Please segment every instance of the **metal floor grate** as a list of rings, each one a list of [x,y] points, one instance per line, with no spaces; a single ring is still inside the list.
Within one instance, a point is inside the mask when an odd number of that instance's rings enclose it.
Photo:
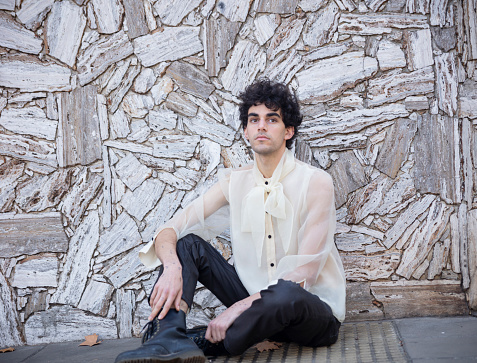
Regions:
[[[353,362],[364,363],[377,362],[375,363],[388,362],[409,362],[392,322],[385,321],[383,322],[374,322],[346,323],[341,326],[339,338],[335,344],[329,347],[312,348],[300,346],[293,343],[284,343],[282,347],[277,350],[260,353],[253,347],[248,350],[241,356],[225,357],[218,357],[209,361],[215,363],[222,363],[255,362],[259,363],[272,362],[280,362],[285,363],[298,362],[302,363],[313,362],[344,362],[349,363]]]

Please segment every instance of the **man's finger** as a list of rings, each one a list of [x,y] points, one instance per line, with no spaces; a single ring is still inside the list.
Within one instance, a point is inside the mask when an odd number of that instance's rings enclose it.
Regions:
[[[160,320],[164,318],[167,314],[170,309],[171,306],[173,302],[170,296],[164,304],[162,308],[162,310],[159,316],[159,318]]]

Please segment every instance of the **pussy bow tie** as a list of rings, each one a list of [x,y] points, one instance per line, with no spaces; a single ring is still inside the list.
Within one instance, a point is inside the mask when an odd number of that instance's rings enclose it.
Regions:
[[[265,222],[267,213],[277,219],[278,230],[282,243],[283,249],[287,254],[290,244],[291,236],[293,225],[293,206],[283,192],[283,186],[281,182],[295,167],[295,162],[293,154],[287,149],[282,157],[271,178],[266,180],[259,170],[255,160],[253,168],[253,175],[256,186],[251,189],[244,198],[242,202],[242,232],[251,233],[253,242],[255,246],[258,266],[261,266],[262,254],[265,237]]]

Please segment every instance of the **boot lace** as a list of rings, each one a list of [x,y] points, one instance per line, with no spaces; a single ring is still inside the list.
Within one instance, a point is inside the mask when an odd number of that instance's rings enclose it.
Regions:
[[[157,317],[145,324],[141,331],[141,332],[145,331],[143,336],[142,339],[142,344],[143,344],[152,338],[158,333],[159,329],[159,321]]]

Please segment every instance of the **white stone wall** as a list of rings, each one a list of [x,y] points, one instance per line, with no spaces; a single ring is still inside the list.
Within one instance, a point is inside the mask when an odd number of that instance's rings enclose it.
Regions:
[[[265,76],[286,83],[296,91],[306,116],[294,151],[300,159],[327,170],[335,178],[338,224],[336,239],[349,280],[348,319],[465,313],[477,307],[477,210],[476,189],[477,61],[476,0],[41,0],[0,0],[0,327],[0,346],[75,340],[96,332],[103,338],[137,336],[149,313],[146,299],[157,274],[141,265],[136,254],[162,223],[214,183],[218,168],[240,166],[252,160],[238,121],[237,95],[256,78]],[[188,322],[190,326],[205,322],[225,308],[200,286]],[[227,234],[211,241],[227,258],[231,256]]]

